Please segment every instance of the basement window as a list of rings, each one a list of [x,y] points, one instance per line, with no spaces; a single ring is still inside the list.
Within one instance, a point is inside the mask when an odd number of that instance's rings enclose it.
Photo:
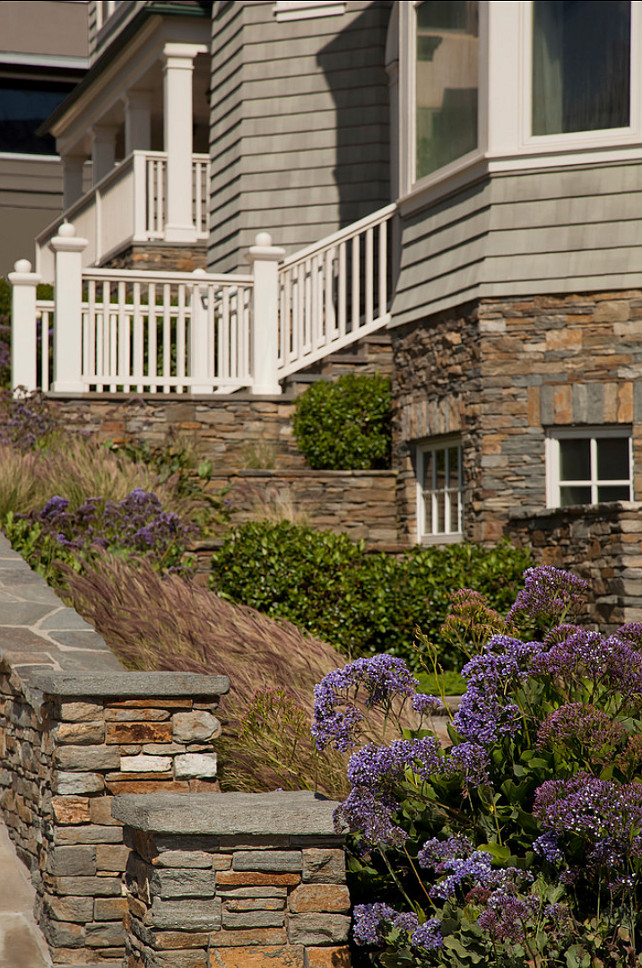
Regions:
[[[633,500],[632,453],[631,428],[599,428],[582,430],[572,429],[551,433],[547,441],[548,507],[595,504],[604,502]]]

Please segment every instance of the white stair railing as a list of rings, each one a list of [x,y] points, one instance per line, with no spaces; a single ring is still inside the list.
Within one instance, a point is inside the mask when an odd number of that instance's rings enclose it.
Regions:
[[[280,286],[280,337],[278,374],[281,379],[381,328],[389,321],[390,281],[390,224],[397,207],[394,203],[357,222],[284,260],[279,268]]]

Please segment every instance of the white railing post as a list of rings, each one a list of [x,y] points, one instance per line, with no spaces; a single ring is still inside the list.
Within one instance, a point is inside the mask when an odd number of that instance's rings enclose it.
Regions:
[[[31,271],[32,265],[27,259],[16,261],[14,271],[7,276],[12,286],[11,365],[11,388],[23,387],[29,392],[37,388],[36,286],[42,281],[40,275]]]
[[[82,379],[82,253],[89,242],[85,239],[75,237],[75,227],[69,223],[64,223],[59,227],[58,235],[51,240],[50,246],[54,253],[55,265],[54,364],[54,377],[51,388],[55,392],[82,392],[85,388]]]
[[[134,151],[132,159],[133,193],[134,202],[133,207],[133,242],[147,242],[148,234],[147,200],[148,196],[147,171],[147,155],[141,151]]]
[[[262,232],[257,234],[254,246],[249,248],[248,259],[253,265],[254,284],[253,289],[253,304],[251,358],[252,394],[276,395],[282,393],[278,377],[278,317],[279,295],[278,262],[285,256],[285,249],[273,245],[270,233]]]
[[[198,382],[190,384],[189,390],[190,394],[207,393],[212,393],[212,375],[210,364],[210,351],[208,335],[208,308],[205,300],[207,296],[208,289],[207,285],[199,284],[199,278],[207,275],[204,269],[196,268],[192,274],[195,280],[191,292],[191,316],[189,330],[189,375]]]

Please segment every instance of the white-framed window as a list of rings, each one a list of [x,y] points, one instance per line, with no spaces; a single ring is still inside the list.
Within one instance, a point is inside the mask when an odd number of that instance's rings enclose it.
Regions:
[[[452,542],[461,540],[463,536],[462,520],[463,488],[462,449],[460,440],[455,437],[422,444],[417,447],[417,507],[418,541],[427,543]]]
[[[572,428],[551,431],[546,440],[547,482],[547,503],[549,507],[563,507],[581,504],[593,504],[612,501],[633,500],[633,469],[631,428]]]

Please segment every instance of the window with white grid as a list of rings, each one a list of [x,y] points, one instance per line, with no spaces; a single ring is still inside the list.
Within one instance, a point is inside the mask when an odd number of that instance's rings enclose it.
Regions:
[[[548,506],[555,507],[625,500],[633,500],[632,445],[630,428],[596,428],[584,430],[570,429],[551,432],[547,440]]]
[[[427,443],[418,447],[417,454],[418,489],[418,540],[430,543],[457,541],[462,539],[462,503],[463,485],[462,452],[461,442],[455,438],[435,443]]]

